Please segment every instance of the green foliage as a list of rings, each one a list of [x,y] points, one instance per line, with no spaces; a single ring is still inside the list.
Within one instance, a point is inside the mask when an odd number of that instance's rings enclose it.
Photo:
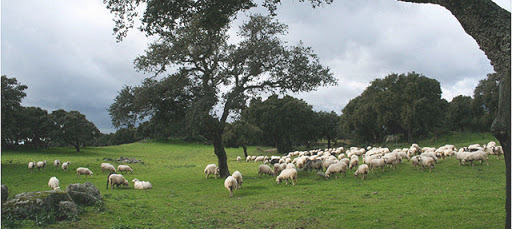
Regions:
[[[2,87],[1,92],[1,119],[2,141],[2,147],[6,147],[16,145],[18,144],[18,140],[21,140],[19,134],[19,130],[16,124],[17,122],[17,117],[22,114],[21,109],[21,101],[27,94],[23,91],[29,88],[25,85],[23,85],[16,80],[16,78],[8,78],[4,74],[1,78],[1,83]]]
[[[409,142],[420,136],[426,137],[437,131],[436,128],[442,127],[445,114],[445,109],[447,102],[441,98],[441,89],[438,81],[414,72],[405,74],[392,74],[387,76],[383,79],[377,79],[371,82],[370,86],[366,88],[362,94],[349,102],[343,110],[342,127],[344,134],[357,142],[377,143],[383,141],[386,135],[399,134],[406,136]]]
[[[481,80],[477,86],[474,91],[474,98],[472,102],[472,110],[474,119],[472,124],[482,131],[489,131],[492,124],[497,115],[498,110],[499,94],[499,83],[500,79],[497,73],[491,73],[493,74],[488,74],[486,79]]]
[[[464,96],[460,95],[452,99],[449,105],[447,119],[449,124],[453,130],[457,130],[464,131],[466,128],[471,127],[473,116],[471,108],[472,98],[468,96]]]
[[[95,138],[99,136],[100,132],[93,123],[87,120],[86,116],[77,111],[72,111],[68,112],[64,110],[60,109],[52,112],[51,114],[55,127],[54,135],[56,139],[60,140],[70,145],[74,146],[75,150],[79,152],[81,147],[84,147],[93,143]]]
[[[276,95],[272,95],[262,102],[261,98],[252,100],[249,107],[242,112],[242,119],[256,126],[263,131],[263,142],[276,147],[279,153],[286,153],[292,151],[293,147],[299,145],[307,144],[312,141],[316,141],[319,137],[316,125],[317,115],[312,109],[312,106],[303,101],[290,96],[285,96],[280,98]]]

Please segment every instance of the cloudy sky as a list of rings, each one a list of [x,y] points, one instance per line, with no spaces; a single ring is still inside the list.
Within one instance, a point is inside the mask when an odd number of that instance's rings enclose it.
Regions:
[[[444,98],[449,101],[457,95],[471,95],[478,82],[488,74],[494,72],[490,63],[473,38],[466,34],[456,19],[446,10],[438,6],[405,3],[392,0],[339,0],[331,4],[313,10],[309,4],[296,1],[283,1],[277,12],[279,21],[289,25],[289,33],[284,39],[293,45],[300,41],[313,48],[324,65],[329,66],[338,80],[339,86],[320,88],[314,92],[292,95],[303,99],[313,106],[315,110],[334,111],[339,114],[348,101],[359,95],[375,78],[382,78],[391,73],[405,73],[414,71],[440,81]],[[1,74],[16,78],[21,83],[28,86],[27,95],[22,102],[22,106],[36,106],[51,111],[59,109],[80,111],[104,133],[114,132],[107,109],[124,85],[137,86],[147,75],[136,72],[132,61],[143,52],[150,39],[134,29],[121,43],[116,43],[112,30],[112,16],[105,7],[102,0],[3,0],[1,4]],[[510,11],[511,0],[494,0],[498,5]],[[245,17],[241,14],[235,24],[240,24]],[[256,9],[249,12],[266,12]]]

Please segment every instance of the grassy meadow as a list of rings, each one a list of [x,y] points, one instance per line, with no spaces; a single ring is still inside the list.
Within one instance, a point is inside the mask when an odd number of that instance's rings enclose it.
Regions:
[[[495,155],[488,158],[489,166],[460,166],[455,158],[441,159],[432,172],[416,170],[407,160],[395,170],[387,167],[383,173],[379,170],[369,174],[369,180],[356,179],[350,171],[345,178],[324,180],[314,172],[298,171],[298,185],[276,184],[275,177],[257,177],[258,163],[237,162],[235,158],[244,154],[242,149],[227,148],[229,169],[231,173],[237,170],[242,173],[244,180],[243,186],[231,199],[222,179],[206,179],[203,170],[207,164],[218,163],[213,151],[213,146],[174,140],[166,142],[149,141],[110,147],[89,147],[78,153],[71,148],[55,148],[33,151],[1,151],[1,183],[8,186],[10,199],[17,193],[50,190],[47,184],[50,177],[55,176],[59,179],[63,190],[68,184],[89,181],[98,186],[106,205],[81,208],[78,221],[59,221],[46,226],[52,228],[441,228],[502,228],[505,222],[505,165],[503,159],[497,160]],[[152,182],[153,189],[148,191],[134,190],[132,181],[129,188],[106,190],[107,174],[101,173],[100,166],[104,158],[117,158],[121,156],[142,159],[144,163],[130,164],[135,172],[124,176],[129,181],[135,178]],[[495,140],[490,134],[446,136],[435,141],[419,142],[419,146],[438,146],[450,143],[458,147]],[[48,160],[47,170],[30,173],[27,167],[28,161]],[[78,179],[74,170],[81,166],[90,168],[94,173],[94,177]],[[54,159],[71,162],[69,171],[56,170],[53,166]],[[35,221],[10,222],[26,228],[34,228]],[[256,147],[249,147],[249,155],[271,155],[257,152]],[[110,162],[117,167],[118,162]],[[398,147],[408,146],[399,143]]]

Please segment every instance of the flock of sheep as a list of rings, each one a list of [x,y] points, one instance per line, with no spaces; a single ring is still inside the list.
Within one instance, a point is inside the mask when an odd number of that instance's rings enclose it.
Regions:
[[[480,161],[481,166],[485,160],[488,166],[487,160],[489,155],[497,155],[498,159],[503,153],[502,146],[498,146],[492,141],[484,145],[474,144],[467,147],[463,147],[457,150],[455,146],[451,145],[446,145],[438,148],[428,147],[420,147],[416,144],[412,144],[409,148],[395,149],[391,151],[387,148],[378,148],[368,147],[364,148],[352,147],[346,151],[343,147],[322,150],[300,151],[291,152],[283,156],[247,156],[245,162],[261,162],[257,169],[258,173],[258,177],[263,175],[276,176],[276,183],[279,184],[283,181],[290,181],[294,186],[297,182],[298,171],[311,171],[315,169],[318,175],[327,179],[333,174],[337,180],[337,174],[342,174],[346,175],[347,170],[355,170],[354,175],[356,177],[362,176],[361,179],[367,178],[369,171],[373,172],[377,167],[384,171],[384,167],[389,166],[396,170],[396,165],[400,163],[404,160],[409,160],[413,166],[419,169],[420,165],[422,171],[427,167],[430,173],[440,159],[454,156],[459,161],[459,165],[463,165],[469,163],[474,166],[473,162]],[[224,185],[229,192],[231,198],[233,195],[233,191],[242,187],[242,175],[239,171],[235,171],[232,176],[228,176],[225,180]],[[207,180],[210,175],[219,176],[219,170],[215,164],[208,164],[204,170]],[[236,160],[241,163],[242,159],[239,155]]]
[[[128,165],[120,165],[116,168],[112,164],[108,163],[103,163],[99,166],[102,172],[109,172],[107,179],[107,184],[106,188],[108,189],[110,183],[111,188],[113,189],[115,184],[118,189],[121,184],[126,187],[129,185],[128,181],[124,178],[122,174],[117,174],[118,171],[120,173],[127,172],[133,173],[134,170]],[[134,183],[134,189],[139,189],[144,190],[153,188],[149,181],[140,181],[136,178],[131,181]],[[45,169],[47,163],[45,159],[44,161],[30,162],[28,164],[28,168],[30,172],[34,172],[35,167],[40,171],[41,169]],[[77,178],[81,178],[81,175],[89,176],[93,176],[93,172],[88,168],[80,167],[76,169]],[[55,177],[51,177],[48,182],[48,186],[54,190],[60,190],[60,184],[59,180]],[[66,172],[71,162],[68,161],[61,164],[60,160],[55,160],[54,165],[57,170],[60,166]]]

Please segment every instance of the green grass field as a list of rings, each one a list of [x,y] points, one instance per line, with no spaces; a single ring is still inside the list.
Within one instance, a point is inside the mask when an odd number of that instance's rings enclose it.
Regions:
[[[55,176],[59,179],[63,190],[68,184],[86,182],[85,178],[77,179],[74,169],[82,166],[90,168],[94,173],[93,177],[87,179],[98,187],[105,200],[105,208],[91,207],[82,208],[79,221],[59,221],[47,226],[51,228],[502,228],[505,222],[505,165],[503,159],[497,160],[495,156],[489,156],[489,166],[459,166],[457,160],[453,158],[442,160],[431,173],[418,171],[407,160],[396,169],[386,168],[385,172],[376,171],[366,180],[356,179],[350,171],[345,178],[326,180],[317,176],[315,172],[299,171],[298,185],[276,184],[275,177],[257,177],[258,163],[235,162],[236,156],[243,156],[243,150],[227,148],[230,172],[237,170],[243,174],[244,182],[242,189],[235,191],[232,199],[223,185],[224,179],[205,179],[203,171],[206,165],[212,163],[218,164],[212,146],[175,141],[138,143],[108,147],[89,147],[78,153],[71,148],[56,148],[34,151],[2,151],[1,183],[8,186],[10,199],[17,193],[50,190],[47,184],[50,177]],[[117,158],[121,156],[142,159],[145,164],[130,164],[135,173],[124,176],[130,181],[134,178],[150,181],[154,188],[146,192],[133,189],[133,183],[126,189],[106,190],[107,174],[102,174],[99,168],[103,158]],[[476,143],[484,143],[495,139],[489,134],[463,137],[452,136],[427,144],[420,141],[420,146],[438,146],[450,143],[458,147]],[[47,160],[49,164],[45,171],[35,171],[32,175],[27,168],[28,161]],[[52,166],[55,159],[72,162],[69,172],[58,171]],[[16,222],[20,227],[33,228],[35,221]],[[256,147],[249,147],[249,155],[257,155]]]

